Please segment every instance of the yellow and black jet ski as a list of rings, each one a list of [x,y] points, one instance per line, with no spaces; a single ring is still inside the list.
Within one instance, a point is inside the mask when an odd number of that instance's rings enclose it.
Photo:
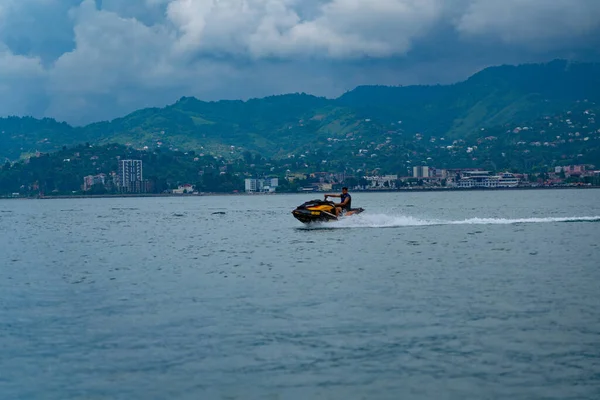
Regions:
[[[325,222],[336,221],[340,218],[336,217],[334,202],[322,200],[315,199],[317,200],[311,200],[304,203],[292,211],[293,216],[301,222],[306,224],[318,222]],[[341,212],[340,217],[361,213],[365,210],[362,208],[355,208]]]

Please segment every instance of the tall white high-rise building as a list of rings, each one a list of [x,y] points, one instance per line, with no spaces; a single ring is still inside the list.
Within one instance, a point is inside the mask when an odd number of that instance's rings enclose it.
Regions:
[[[427,166],[414,166],[413,169],[413,177],[416,178],[428,178],[432,176],[432,172],[434,172]]]
[[[245,191],[248,192],[256,192],[258,188],[257,179],[245,179]]]
[[[119,186],[122,191],[131,192],[142,192],[142,187],[143,176],[142,169],[142,160],[119,160],[118,179]]]

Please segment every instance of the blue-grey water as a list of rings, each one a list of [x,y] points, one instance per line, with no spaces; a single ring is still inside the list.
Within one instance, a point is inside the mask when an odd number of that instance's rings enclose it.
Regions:
[[[318,194],[195,197],[38,200],[0,200],[0,399],[590,399],[600,399],[600,190],[548,190],[434,193],[354,193],[352,205],[365,207],[366,213],[309,230],[291,216],[291,209]]]

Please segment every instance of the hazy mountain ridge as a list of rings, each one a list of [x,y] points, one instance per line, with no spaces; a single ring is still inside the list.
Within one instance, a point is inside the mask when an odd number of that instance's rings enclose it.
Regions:
[[[557,60],[546,64],[490,67],[461,82],[450,85],[392,87],[386,86],[361,86],[333,100],[306,94],[289,94],[242,101],[227,101],[205,102],[192,97],[183,97],[174,104],[161,108],[141,109],[116,120],[94,123],[81,128],[47,119],[9,117],[0,119],[0,159],[15,159],[37,151],[46,152],[81,143],[122,143],[138,148],[158,146],[191,150],[235,158],[244,150],[258,152],[267,157],[280,157],[321,148],[331,138],[342,139],[349,135],[365,139],[398,130],[410,135],[418,133],[427,137],[467,138],[478,134],[483,127],[487,129],[528,121],[565,111],[576,101],[600,101],[600,64],[580,64]]]

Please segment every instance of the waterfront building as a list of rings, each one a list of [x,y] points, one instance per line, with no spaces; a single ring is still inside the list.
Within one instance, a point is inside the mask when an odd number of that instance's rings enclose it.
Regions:
[[[249,193],[258,192],[275,192],[279,182],[277,177],[274,178],[256,179],[251,178],[245,179],[245,191]]]
[[[142,164],[142,160],[119,160],[118,173],[117,178],[120,191],[132,193],[139,193],[144,192]]]
[[[89,175],[84,177],[83,190],[87,191],[91,189],[93,185],[98,184],[103,185],[103,187],[106,183],[106,174],[100,173],[102,174],[94,175]]]
[[[519,183],[519,179],[514,176],[513,174],[506,172],[499,175],[490,175],[490,171],[465,171],[460,179],[456,182],[456,186],[460,188],[488,188],[511,187],[516,187]]]
[[[413,177],[416,178],[428,178],[432,176],[433,172],[431,168],[427,166],[414,166],[413,169]]]

